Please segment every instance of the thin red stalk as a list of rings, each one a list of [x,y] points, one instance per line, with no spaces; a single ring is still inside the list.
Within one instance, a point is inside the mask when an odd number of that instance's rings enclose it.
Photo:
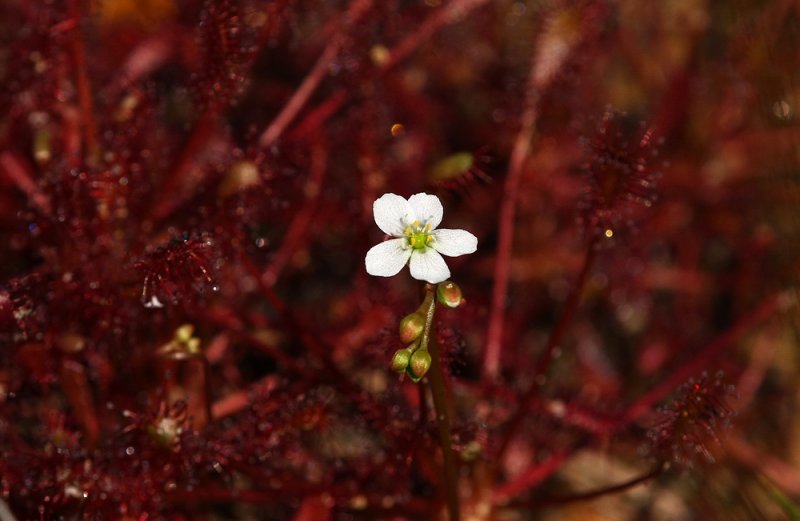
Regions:
[[[619,418],[601,414],[588,407],[584,407],[577,403],[564,402],[559,400],[546,399],[533,395],[529,403],[528,409],[531,414],[538,414],[547,417],[551,420],[565,426],[574,427],[592,435],[604,438],[618,429],[620,423]],[[461,390],[473,394],[479,394],[486,399],[512,404],[517,400],[518,396],[512,389],[502,387],[498,384],[490,385],[484,385],[476,381],[470,382],[461,379],[453,381],[454,385]]]
[[[483,379],[494,380],[499,376],[506,303],[516,207],[516,196],[519,191],[519,184],[526,160],[530,152],[538,110],[539,95],[535,85],[537,67],[534,59],[530,72],[526,104],[521,120],[521,127],[516,137],[511,154],[508,173],[505,181],[498,222],[498,242],[494,270],[494,282],[487,331],[486,349],[484,354]]]
[[[512,502],[508,506],[514,508],[532,508],[537,507],[561,505],[590,500],[609,495],[619,493],[646,482],[658,476],[663,472],[663,468],[659,466],[643,475],[635,477],[618,484],[600,488],[595,490],[585,492],[568,496],[546,498],[537,500],[516,502]]]
[[[721,335],[703,348],[697,351],[695,355],[677,368],[664,380],[654,388],[637,399],[628,409],[624,417],[629,422],[634,421],[647,411],[656,403],[662,399],[691,377],[697,374],[729,347],[739,341],[757,325],[771,317],[777,312],[788,307],[787,296],[783,294],[778,294],[770,297],[761,302],[757,307]]]
[[[750,363],[740,375],[736,387],[738,395],[735,406],[740,410],[747,408],[757,395],[769,371],[774,365],[779,343],[774,325],[766,334],[761,334],[756,340],[750,354]],[[779,325],[783,327],[784,323]]]
[[[444,8],[437,10],[423,22],[415,33],[403,40],[389,51],[388,59],[380,64],[380,72],[384,74],[409,56],[438,30],[463,18],[476,8],[489,2],[487,0],[457,0]],[[337,91],[323,102],[312,112],[291,130],[288,137],[292,139],[297,139],[321,125],[350,99],[350,93],[343,91]]]
[[[160,189],[163,196],[154,201],[152,216],[155,221],[161,221],[171,214],[181,201],[189,198],[190,194],[176,197],[176,189],[180,187],[202,149],[212,134],[225,107],[218,104],[213,104],[207,111],[203,113],[196,122],[192,130],[189,138],[180,155],[170,170]],[[273,3],[267,13],[268,22],[261,32],[259,39],[259,48],[267,43],[270,36],[276,28],[280,13],[288,4],[287,0]]]
[[[460,517],[459,506],[457,462],[452,447],[452,433],[450,413],[450,407],[447,402],[444,384],[444,378],[437,341],[433,339],[430,343],[430,348],[432,360],[429,378],[436,413],[437,425],[443,457],[443,475],[446,500],[449,517],[449,521],[459,521]]]
[[[571,324],[580,303],[584,287],[596,255],[596,238],[589,243],[584,259],[584,262],[558,321],[549,338],[541,358],[537,363],[533,372],[534,379],[523,394],[516,410],[510,421],[498,450],[498,458],[502,458],[505,451],[527,415],[532,400],[538,387],[536,377],[545,374],[553,361],[555,350],[561,343],[569,325]]]
[[[489,2],[486,0],[454,0],[445,6],[439,9],[421,23],[417,30],[405,38],[398,44],[390,50],[388,58],[380,65],[385,69],[391,68],[411,54],[441,28],[466,16],[473,10]]]
[[[443,462],[443,482],[449,521],[460,521],[460,508],[458,490],[458,476],[456,460],[452,448],[451,406],[448,401],[444,380],[444,372],[441,361],[441,355],[432,322],[436,304],[433,295],[434,287],[426,284],[427,298],[431,301],[426,314],[426,325],[420,345],[420,349],[429,348],[431,359],[430,371],[428,375],[434,406],[440,445],[442,450]]]
[[[243,410],[251,404],[250,397],[258,391],[264,391],[268,392],[275,388],[277,381],[276,375],[271,374],[264,377],[252,384],[246,389],[233,392],[214,402],[211,408],[213,418],[217,419],[235,414]]]
[[[159,32],[147,38],[140,43],[128,54],[119,70],[107,86],[102,90],[103,96],[109,99],[116,99],[122,90],[141,80],[167,62],[179,48],[175,41],[175,36],[174,28]]]
[[[366,12],[371,5],[371,0],[352,0],[341,22],[341,29],[332,37],[313,67],[286,104],[261,135],[258,143],[263,147],[268,147],[277,141],[307,102],[321,82],[338,53],[343,42],[343,34],[349,26],[356,23]]]
[[[65,105],[58,108],[62,120],[63,128],[61,139],[63,149],[63,153],[68,165],[72,168],[80,168],[82,161],[81,155],[82,149],[81,126],[79,110],[75,107],[71,105]]]
[[[305,238],[317,208],[327,168],[327,161],[328,157],[327,148],[323,142],[317,141],[312,145],[310,175],[304,188],[306,199],[302,207],[294,216],[284,236],[282,243],[275,253],[273,259],[262,275],[263,283],[269,285],[274,285],[283,269],[302,243]]]
[[[550,336],[547,343],[543,354],[536,366],[534,371],[534,375],[544,375],[548,370],[554,358],[555,349],[560,345],[566,332],[568,327],[572,322],[580,303],[584,288],[596,256],[596,240],[594,239],[589,242],[582,266],[573,288],[568,298],[559,321]],[[535,383],[531,385],[525,396],[532,395],[535,388]]]
[[[496,487],[493,492],[493,502],[496,504],[503,504],[507,499],[535,486],[546,479],[560,468],[573,453],[573,450],[554,452],[549,458],[531,467],[513,480]]]
[[[202,150],[214,128],[219,115],[219,109],[212,109],[202,114],[192,130],[190,136],[179,157],[169,172],[159,191],[163,195],[157,199],[151,216],[155,221],[159,221],[167,217],[179,203],[182,198],[175,195],[181,193],[178,189]]]
[[[68,5],[70,17],[74,20],[70,42],[70,52],[75,70],[78,99],[81,112],[81,121],[83,126],[85,145],[85,157],[88,164],[93,164],[99,160],[99,147],[97,139],[97,126],[95,120],[91,86],[89,75],[86,51],[81,28],[81,18],[80,0],[70,0]]]
[[[40,190],[33,178],[33,173],[23,159],[13,152],[5,151],[0,154],[0,175],[2,175],[26,194],[33,205],[45,216],[51,216],[52,212],[49,198]]]
[[[344,90],[339,90],[332,95],[313,109],[296,125],[287,133],[287,140],[298,140],[313,132],[342,107],[348,99],[348,93]]]
[[[503,333],[513,235],[514,221],[519,182],[535,136],[539,105],[542,93],[548,89],[579,41],[592,31],[588,27],[586,31],[565,31],[560,19],[563,13],[555,12],[545,24],[532,53],[525,103],[521,118],[521,124],[512,149],[507,176],[505,182],[498,223],[498,241],[494,272],[494,280],[487,332],[482,379],[497,379],[501,369],[501,354],[503,346]]]
[[[767,454],[753,446],[743,438],[733,435],[726,435],[723,440],[723,445],[727,453],[731,455],[734,459],[757,472],[765,476],[785,491],[793,495],[800,495],[800,471],[786,462]]]

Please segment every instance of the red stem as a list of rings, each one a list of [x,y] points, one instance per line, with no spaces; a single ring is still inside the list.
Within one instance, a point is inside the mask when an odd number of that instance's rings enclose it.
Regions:
[[[723,445],[726,451],[731,457],[750,469],[755,473],[760,473],[785,491],[793,495],[800,495],[800,472],[796,467],[789,463],[764,452],[751,444],[743,438],[729,433],[723,440]]]
[[[183,194],[179,189],[181,184],[200,154],[210,135],[214,130],[219,114],[219,109],[212,108],[208,111],[203,113],[193,128],[190,136],[179,157],[169,172],[159,191],[163,195],[157,199],[152,214],[153,220],[157,222],[168,217],[184,198],[188,198],[189,194]]]
[[[502,458],[505,451],[527,415],[533,398],[539,385],[535,379],[540,375],[544,375],[548,370],[554,358],[555,349],[560,345],[565,334],[574,317],[580,303],[584,287],[596,255],[596,237],[590,242],[585,255],[583,265],[565,305],[559,320],[549,338],[542,356],[536,365],[533,374],[534,378],[523,395],[506,431],[498,451],[498,459]]]
[[[732,327],[703,348],[694,356],[673,371],[673,373],[658,385],[635,401],[628,409],[624,417],[629,422],[633,422],[646,412],[655,404],[691,377],[698,373],[730,346],[740,340],[757,325],[787,307],[789,303],[786,295],[778,294],[765,299],[762,303]]]
[[[212,134],[225,107],[218,104],[211,104],[207,111],[201,115],[195,124],[190,136],[179,157],[170,170],[159,191],[165,195],[156,200],[153,207],[152,218],[157,222],[162,220],[169,216],[181,202],[189,198],[191,194],[176,195],[184,180],[209,138]],[[268,23],[264,27],[259,38],[259,48],[266,44],[269,38],[277,28],[277,22],[280,18],[280,12],[286,7],[287,1],[283,0],[273,3],[267,14]]]
[[[84,134],[86,159],[88,164],[95,164],[99,159],[99,147],[97,139],[97,128],[95,120],[91,86],[89,77],[87,57],[81,29],[81,16],[79,0],[70,0],[68,5],[69,15],[74,21],[70,43],[70,50],[76,76],[76,84]]]
[[[211,408],[213,419],[217,419],[235,414],[241,411],[250,405],[250,397],[260,390],[268,392],[275,388],[277,385],[278,376],[271,374],[250,385],[247,389],[236,391],[214,402]]]
[[[494,273],[494,281],[487,333],[482,376],[484,380],[496,380],[501,370],[501,354],[503,347],[503,336],[504,318],[508,287],[509,267],[512,250],[514,219],[520,179],[530,152],[538,115],[539,103],[543,92],[547,90],[577,44],[577,40],[586,36],[582,34],[557,34],[559,12],[554,12],[551,19],[546,22],[542,33],[532,52],[524,109],[521,118],[521,126],[514,143],[510,157],[508,174],[505,182],[498,223],[498,242]],[[592,31],[587,28],[587,34]]]
[[[524,508],[529,509],[537,507],[561,505],[590,500],[600,497],[618,493],[648,481],[660,475],[664,469],[659,466],[643,475],[638,476],[618,484],[604,487],[594,490],[576,494],[569,496],[545,498],[538,500],[512,502],[509,506],[513,508]]]
[[[386,61],[380,64],[380,72],[385,73],[412,54],[421,45],[438,31],[447,25],[456,22],[464,17],[476,8],[488,3],[488,0],[457,0],[446,7],[436,11],[420,25],[419,29],[390,50]],[[297,139],[321,125],[349,100],[350,93],[342,91],[337,91],[323,102],[290,132],[288,138]],[[285,128],[277,129],[273,132],[280,130],[277,137],[270,135],[268,140],[265,136],[269,128],[262,135],[262,139],[272,142],[284,132]],[[290,124],[291,120],[285,123]]]
[[[33,178],[33,172],[22,158],[12,152],[6,151],[0,153],[0,175],[4,175],[7,179],[25,193],[34,206],[44,215],[49,217],[52,213],[51,205],[49,199],[39,188]]]
[[[498,223],[498,241],[494,272],[494,283],[487,332],[486,348],[484,356],[483,373],[484,379],[494,380],[499,376],[509,272],[509,267],[512,250],[514,220],[516,209],[516,196],[519,191],[519,184],[526,160],[530,152],[538,110],[539,95],[534,84],[537,67],[533,60],[530,73],[526,107],[522,115],[521,128],[516,137],[511,154],[508,173],[505,182]]]
[[[507,498],[511,497],[540,483],[546,479],[561,467],[566,460],[572,455],[573,450],[567,450],[554,453],[547,459],[533,466],[512,481],[503,484],[496,487],[493,493],[493,500],[495,504],[504,502]]]
[[[332,95],[309,112],[287,135],[287,140],[300,140],[305,136],[313,132],[342,107],[348,99],[348,93],[344,90],[339,90]]]
[[[371,5],[371,0],[352,0],[344,16],[340,22],[340,30],[331,39],[311,70],[283,108],[260,136],[259,143],[264,148],[268,147],[277,141],[307,102],[321,82],[339,51],[343,41],[343,34],[351,25],[356,23],[366,12]]]
[[[269,266],[264,271],[262,277],[263,283],[270,286],[274,285],[283,269],[305,238],[317,208],[327,168],[327,161],[328,155],[326,146],[318,141],[312,146],[310,174],[305,186],[305,192],[306,200],[302,207],[294,216],[285,234],[282,242]]]
[[[405,38],[389,52],[388,58],[380,65],[385,69],[390,69],[411,54],[441,28],[466,16],[473,10],[489,2],[486,0],[453,0],[452,2],[434,12],[431,16],[424,20],[417,30]]]

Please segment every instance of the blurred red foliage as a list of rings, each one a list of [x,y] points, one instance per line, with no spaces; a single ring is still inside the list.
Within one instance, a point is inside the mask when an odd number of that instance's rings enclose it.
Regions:
[[[792,415],[797,371],[786,312],[793,309],[797,237],[800,8],[796,2],[735,0],[698,2],[450,0],[401,1],[233,0],[11,0],[0,5],[0,519],[444,519],[447,490],[456,490],[464,519],[588,519],[582,503],[650,482],[646,496],[592,519],[738,519],[771,518],[800,494]],[[419,287],[404,272],[390,280],[367,277],[363,254],[381,238],[372,220],[372,202],[386,191],[406,196],[424,191],[441,196],[448,224],[479,236],[479,251],[449,264],[467,303],[436,315],[458,469],[449,475],[425,381],[417,385],[391,372],[390,357],[400,347],[396,323],[419,305]],[[626,481],[581,470],[580,456],[600,454],[611,468],[629,468]],[[694,488],[675,485],[673,461],[693,475]],[[736,410],[734,451],[725,452],[726,424]],[[679,495],[679,505],[662,510],[667,493]],[[725,381],[701,375],[724,369]],[[729,386],[745,389],[737,401]]]

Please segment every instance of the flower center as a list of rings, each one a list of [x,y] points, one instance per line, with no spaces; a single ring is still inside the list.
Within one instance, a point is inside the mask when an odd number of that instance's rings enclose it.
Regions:
[[[433,239],[431,233],[431,228],[430,224],[421,224],[417,219],[414,222],[407,226],[404,231],[408,246],[416,250],[423,250],[430,245]]]

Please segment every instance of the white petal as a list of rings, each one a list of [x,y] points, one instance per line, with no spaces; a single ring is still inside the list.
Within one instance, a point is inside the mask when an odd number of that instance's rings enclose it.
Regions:
[[[370,275],[388,277],[397,274],[407,262],[411,254],[411,249],[405,248],[406,239],[393,239],[381,243],[371,248],[367,253],[365,260],[366,270]]]
[[[471,233],[464,230],[454,229],[441,229],[435,231],[431,234],[434,239],[431,246],[443,255],[452,256],[457,256],[474,253],[476,251],[478,242],[477,237]]]
[[[397,237],[402,236],[404,229],[409,221],[413,221],[411,207],[406,199],[395,194],[387,193],[376,200],[373,204],[373,212],[375,221],[378,226],[384,233]]]
[[[430,224],[431,229],[434,229],[441,223],[443,215],[443,207],[438,197],[424,193],[420,193],[414,195],[409,198],[408,203],[411,209],[413,217],[422,224]]]
[[[450,272],[442,256],[432,248],[428,248],[424,252],[420,250],[414,250],[411,256],[410,265],[410,271],[413,278],[426,281],[433,284],[441,282],[450,277]]]

